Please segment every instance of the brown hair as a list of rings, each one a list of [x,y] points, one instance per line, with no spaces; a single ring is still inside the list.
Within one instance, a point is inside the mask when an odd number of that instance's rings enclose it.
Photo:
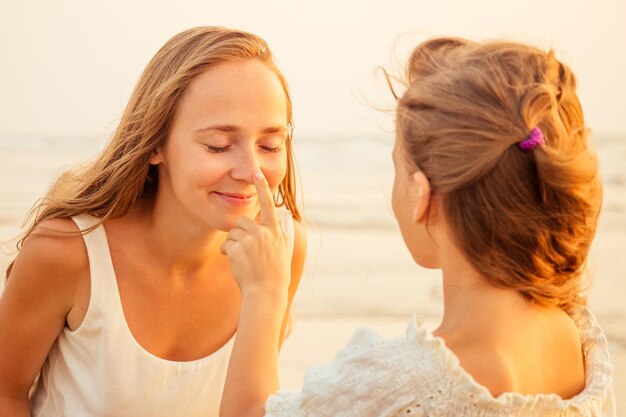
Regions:
[[[123,216],[141,197],[148,197],[154,193],[158,184],[158,169],[148,162],[155,149],[164,144],[178,103],[192,80],[212,66],[224,62],[248,59],[257,59],[267,65],[275,73],[282,85],[286,97],[289,134],[286,141],[287,160],[287,173],[278,190],[280,201],[276,204],[286,206],[296,220],[302,219],[296,204],[296,178],[293,159],[292,140],[292,104],[286,80],[275,64],[269,47],[263,39],[251,33],[219,27],[196,27],[177,34],[163,45],[144,70],[133,92],[119,124],[105,150],[93,163],[62,175],[44,198],[33,209],[27,219],[34,218],[23,237],[18,242],[18,250],[25,240],[43,220],[55,218],[68,218],[81,214],[90,214],[100,219],[97,226],[107,219]],[[7,279],[12,269],[12,262],[6,273]]]
[[[512,42],[496,41],[477,43],[457,38],[436,38],[418,45],[410,56],[406,73],[407,89],[398,102],[397,124],[410,165],[422,171],[429,178],[433,193],[440,196],[444,213],[453,231],[455,242],[475,268],[493,285],[517,290],[531,301],[543,306],[558,306],[567,310],[584,303],[582,278],[589,249],[596,229],[602,192],[596,155],[590,150],[581,107],[576,92],[576,80],[570,69],[555,58],[553,51],[545,52],[533,47]],[[538,126],[545,136],[545,144],[530,151],[522,151],[517,144]]]

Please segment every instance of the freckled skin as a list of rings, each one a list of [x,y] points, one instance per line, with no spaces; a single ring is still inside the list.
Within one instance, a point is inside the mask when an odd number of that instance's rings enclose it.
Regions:
[[[287,171],[287,155],[284,143],[287,136],[287,103],[281,83],[269,67],[256,59],[224,63],[213,67],[193,80],[177,108],[166,144],[150,162],[159,165],[160,180],[157,195],[158,204],[173,204],[172,212],[192,218],[212,229],[227,231],[233,227],[236,218],[242,215],[253,217],[260,211],[252,178],[253,173],[260,169],[266,177],[271,189],[275,194]],[[247,202],[227,197],[233,194],[237,196],[255,196]]]

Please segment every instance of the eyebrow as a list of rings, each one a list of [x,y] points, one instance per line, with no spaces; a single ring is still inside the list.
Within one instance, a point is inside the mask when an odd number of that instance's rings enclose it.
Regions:
[[[203,132],[210,131],[214,130],[222,132],[236,132],[240,130],[239,126],[233,125],[221,125],[213,125],[198,129],[195,130],[195,132]],[[284,126],[273,126],[262,129],[262,134],[279,133],[287,132],[287,128]]]

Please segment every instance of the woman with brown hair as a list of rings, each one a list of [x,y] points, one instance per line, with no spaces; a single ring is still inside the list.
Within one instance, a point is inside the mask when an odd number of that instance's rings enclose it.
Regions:
[[[240,326],[256,329],[236,339],[222,402],[220,417],[290,416],[470,416],[493,417],[516,416],[615,416],[611,363],[604,333],[585,304],[583,276],[601,205],[602,192],[596,155],[591,151],[573,73],[550,53],[518,43],[498,41],[477,43],[455,38],[437,38],[418,45],[408,61],[405,92],[398,99],[396,118],[397,129],[393,157],[396,170],[391,204],[406,246],[419,266],[441,269],[444,295],[443,320],[432,334],[412,320],[405,335],[388,341],[367,330],[359,330],[332,363],[308,370],[301,392],[277,392],[273,342],[284,310],[287,278],[280,291],[262,274],[241,274],[237,279],[242,287],[257,290],[256,313],[242,316]],[[241,240],[233,233],[232,246],[252,247]],[[241,261],[254,262],[254,251],[248,250]]]
[[[0,303],[0,416],[217,416],[226,372],[240,318],[242,294],[233,277],[234,267],[219,250],[229,231],[242,221],[259,222],[260,199],[267,197],[275,212],[279,243],[266,256],[281,267],[285,278],[286,299],[277,336],[277,345],[284,337],[290,304],[303,270],[305,242],[296,201],[294,166],[292,156],[292,110],[288,87],[265,41],[250,33],[218,27],[199,27],[177,34],[162,47],[144,70],[109,145],[95,162],[62,176],[34,211],[34,220],[20,243],[21,249],[7,272],[7,282]]]

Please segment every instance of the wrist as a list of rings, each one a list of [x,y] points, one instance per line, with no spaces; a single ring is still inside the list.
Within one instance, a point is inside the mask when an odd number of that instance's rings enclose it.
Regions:
[[[242,302],[252,302],[256,304],[271,304],[279,306],[283,304],[287,305],[288,293],[287,288],[271,287],[256,287],[252,287],[241,289],[242,298]]]
[[[238,330],[240,339],[244,333],[243,329],[253,329],[255,340],[261,333],[273,341],[274,337],[278,343],[280,331],[287,310],[288,302],[286,291],[284,297],[280,292],[250,291],[243,294],[240,310],[240,316]]]
[[[250,288],[242,292],[242,298],[241,311],[251,312],[258,317],[263,317],[267,320],[274,316],[277,320],[281,321],[286,311],[288,303],[288,293],[286,289],[285,290],[262,288]]]

